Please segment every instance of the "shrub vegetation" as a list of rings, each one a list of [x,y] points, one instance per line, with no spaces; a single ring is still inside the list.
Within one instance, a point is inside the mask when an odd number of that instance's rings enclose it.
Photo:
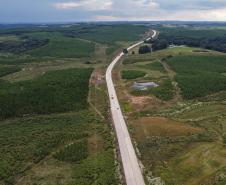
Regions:
[[[172,84],[171,80],[167,79],[163,81],[160,85],[160,86],[153,88],[150,89],[150,93],[157,97],[158,98],[162,100],[167,101],[173,98],[175,93],[174,88]]]
[[[145,76],[146,74],[146,73],[142,71],[132,70],[123,70],[122,73],[122,79],[134,79]]]
[[[145,46],[140,46],[139,51],[138,50],[139,54],[143,54],[150,53],[151,52],[151,48],[147,45],[143,45]]]
[[[156,71],[159,71],[165,73],[165,70],[163,66],[160,62],[156,61],[153,62],[149,64],[147,64],[141,67],[145,67],[144,68]]]
[[[0,52],[8,52],[18,54],[34,49],[39,47],[47,45],[49,41],[48,39],[38,39],[27,37],[26,37],[22,39],[25,39],[21,41],[10,41],[0,42]]]
[[[0,77],[6,76],[6,75],[17,72],[21,70],[22,69],[16,66],[11,66],[9,67],[0,67]]]
[[[56,152],[54,156],[57,159],[62,161],[75,162],[79,161],[83,159],[87,158],[88,154],[87,142],[86,140],[82,140],[82,141],[77,142],[64,147],[64,148]]]
[[[171,100],[174,96],[175,94],[175,90],[170,79],[166,79],[161,82],[161,83],[158,87],[154,87],[150,88],[149,89],[145,91],[137,90],[133,90],[131,93],[136,96],[151,95],[153,95],[162,100],[166,101]]]
[[[103,184],[108,184],[117,185],[117,179],[115,175],[115,165],[112,140],[111,136],[109,134],[109,128],[89,110],[85,110],[76,113],[64,115],[41,116],[30,118],[25,118],[5,121],[0,123],[0,174],[0,182],[6,184],[16,184],[15,180],[18,175],[24,175],[29,168],[38,163],[45,158],[47,161],[52,158],[52,154],[54,154],[55,160],[51,160],[51,165],[55,165],[58,166],[58,159],[67,163],[67,161],[72,168],[72,178],[67,180],[74,182],[71,184],[83,185],[89,182],[103,182]],[[104,145],[101,149],[101,153],[92,154],[88,154],[87,149],[87,138],[96,134],[103,137]],[[39,178],[32,179],[32,183],[37,184],[41,183]]]

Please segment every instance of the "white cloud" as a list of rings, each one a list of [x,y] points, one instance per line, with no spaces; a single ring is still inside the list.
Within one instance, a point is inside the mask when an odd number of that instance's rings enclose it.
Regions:
[[[211,10],[201,13],[201,17],[204,19],[209,20],[215,21],[213,20],[220,21],[225,21],[226,19],[226,8],[221,8],[223,9],[215,9]]]
[[[191,4],[186,0],[173,0],[169,2],[168,0],[72,0],[67,2],[67,0],[61,0],[61,3],[55,3],[54,6],[57,9],[75,9],[81,11],[75,11],[82,17],[83,13],[88,17],[87,20],[145,20],[149,21],[154,20],[200,20],[226,21],[226,5],[222,5],[220,8],[211,2],[222,2],[226,4],[226,0],[190,0]],[[193,6],[197,8],[189,8]]]
[[[60,9],[69,9],[76,8],[81,6],[81,4],[74,2],[68,2],[64,3],[55,3],[54,6],[55,8]]]
[[[100,16],[95,16],[95,20],[102,21],[114,21],[118,19],[117,17],[104,15],[98,15]]]
[[[200,10],[186,10],[171,12],[173,11],[167,12],[163,12],[163,13],[159,19],[165,16],[168,17],[164,20],[185,20],[202,21],[225,21],[226,19],[226,8],[222,8],[220,9]]]
[[[171,11],[173,10],[168,11],[160,9],[156,9],[156,10],[149,13],[147,11],[135,14],[130,14],[118,16],[116,14],[114,18],[115,20],[128,21],[143,21],[162,20],[173,20],[202,21],[225,21],[226,19],[226,8],[222,8],[222,9],[201,10],[183,10]]]
[[[158,8],[159,6],[159,4],[154,0],[134,0],[134,4],[135,2],[137,6],[144,8]]]
[[[80,0],[75,2],[73,1],[69,2],[65,2],[57,3],[53,4],[54,7],[58,9],[70,9],[79,8],[92,11],[103,10],[110,10],[112,8],[113,2],[112,0]]]

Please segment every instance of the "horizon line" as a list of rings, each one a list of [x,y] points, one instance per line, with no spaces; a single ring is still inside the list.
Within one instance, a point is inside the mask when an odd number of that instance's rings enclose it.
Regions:
[[[35,25],[44,24],[67,24],[90,23],[108,23],[106,22],[112,23],[116,23],[118,22],[125,23],[135,22],[140,23],[138,22],[143,23],[160,22],[180,22],[201,23],[220,23],[226,23],[226,19],[225,21],[217,21],[199,20],[149,20],[151,21],[143,20],[127,20],[129,21],[123,20],[96,20],[90,21],[86,20],[88,21],[49,21],[43,22],[45,21],[28,22],[24,21],[26,22],[0,22],[0,25],[7,25],[24,24],[31,24]]]

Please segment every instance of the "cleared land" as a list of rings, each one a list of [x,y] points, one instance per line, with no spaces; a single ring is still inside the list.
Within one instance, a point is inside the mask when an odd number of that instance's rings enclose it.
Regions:
[[[161,137],[162,136],[167,136],[171,137],[176,136],[182,136],[191,135],[197,133],[201,133],[202,131],[202,129],[193,127],[185,124],[162,117],[142,117],[136,120],[135,120],[133,125],[135,129],[142,129],[136,131],[135,134],[140,134],[135,136],[138,138],[136,139],[141,140],[147,138],[145,137],[157,136]]]

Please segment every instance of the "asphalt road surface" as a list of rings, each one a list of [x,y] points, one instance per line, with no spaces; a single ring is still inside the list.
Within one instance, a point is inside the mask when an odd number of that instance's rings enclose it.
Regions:
[[[123,57],[124,53],[122,51],[112,62],[109,66],[106,72],[106,79],[110,102],[111,111],[113,122],[115,129],[119,146],[120,153],[124,172],[126,183],[128,185],[145,185],[144,179],[142,173],[132,142],[122,113],[117,96],[114,86],[112,78],[112,71],[116,63]],[[141,41],[129,47],[128,50],[129,51],[143,43],[145,41]],[[154,38],[155,37],[157,33],[153,29],[153,33],[152,38]]]

